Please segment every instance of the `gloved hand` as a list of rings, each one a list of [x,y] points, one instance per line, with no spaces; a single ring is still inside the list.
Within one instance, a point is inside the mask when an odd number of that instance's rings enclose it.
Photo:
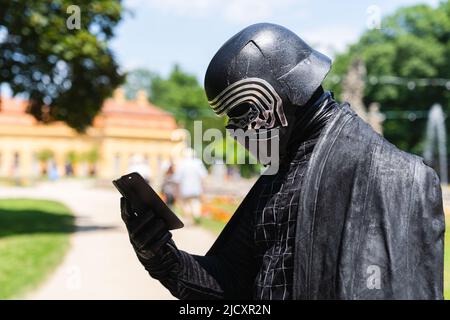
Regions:
[[[125,223],[129,234],[130,241],[136,253],[143,264],[145,263],[145,260],[152,259],[167,242],[171,239],[172,235],[169,231],[163,219],[160,218],[150,211],[144,214],[137,216],[128,201],[122,197],[120,201],[122,219]]]

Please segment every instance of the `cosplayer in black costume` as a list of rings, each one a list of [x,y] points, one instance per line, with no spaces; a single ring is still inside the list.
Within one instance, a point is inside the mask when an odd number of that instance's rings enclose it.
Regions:
[[[423,163],[421,158],[402,152],[379,135],[353,112],[348,104],[341,105],[334,101],[331,94],[323,91],[321,84],[331,66],[331,60],[311,48],[291,31],[273,24],[256,24],[246,28],[227,41],[210,62],[205,79],[205,89],[212,108],[219,115],[226,114],[229,119],[227,128],[249,130],[278,130],[280,160],[278,172],[273,175],[262,175],[245,198],[213,246],[205,256],[195,256],[177,249],[173,240],[162,244],[158,240],[169,231],[157,216],[141,218],[129,214],[130,210],[125,200],[121,201],[122,215],[130,234],[130,239],[140,261],[153,278],[157,279],[176,297],[183,299],[443,299],[443,250],[444,218],[439,180],[434,171]]]

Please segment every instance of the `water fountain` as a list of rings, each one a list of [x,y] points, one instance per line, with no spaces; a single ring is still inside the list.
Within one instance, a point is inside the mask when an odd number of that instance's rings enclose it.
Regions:
[[[446,137],[445,118],[442,108],[439,104],[434,104],[431,108],[429,114],[427,123],[426,134],[426,138],[424,152],[423,156],[426,162],[433,165],[435,154],[435,149],[436,141],[437,139],[439,174],[441,183],[446,185],[448,183],[447,162]]]

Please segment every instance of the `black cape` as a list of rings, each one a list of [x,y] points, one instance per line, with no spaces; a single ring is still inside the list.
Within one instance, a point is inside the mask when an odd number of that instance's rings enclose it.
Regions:
[[[366,123],[352,111],[348,104],[343,104],[322,131],[308,164],[299,205],[296,234],[293,297],[297,299],[443,299],[444,216],[439,178],[433,169],[424,164],[421,158],[401,151],[378,134]],[[268,177],[262,176],[246,197],[206,256],[220,254],[230,239],[235,228],[257,200],[261,182]]]

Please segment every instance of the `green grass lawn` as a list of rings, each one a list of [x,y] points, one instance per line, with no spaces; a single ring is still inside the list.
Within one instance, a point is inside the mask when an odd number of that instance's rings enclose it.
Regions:
[[[4,299],[21,297],[26,291],[35,287],[44,280],[47,275],[61,262],[64,255],[69,246],[69,235],[73,230],[73,217],[69,209],[62,204],[54,201],[25,199],[1,199],[0,204],[0,299]]]

